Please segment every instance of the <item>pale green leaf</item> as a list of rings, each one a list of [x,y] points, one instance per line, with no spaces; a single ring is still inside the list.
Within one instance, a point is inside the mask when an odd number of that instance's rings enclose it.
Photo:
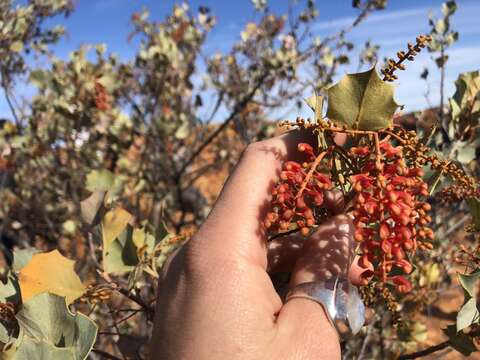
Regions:
[[[24,333],[24,337],[19,347],[19,352],[26,338],[38,342],[42,342],[55,346],[64,348],[73,353],[73,359],[85,359],[90,351],[95,341],[97,333],[97,327],[95,323],[86,316],[80,313],[73,314],[69,311],[64,298],[53,294],[43,293],[32,298],[24,304],[16,316],[20,326]]]
[[[448,21],[447,23],[444,19],[441,19],[437,20],[434,26],[435,31],[439,34],[443,34],[448,28]]]
[[[102,229],[103,247],[107,250],[115,239],[124,231],[128,224],[134,217],[127,211],[120,207],[116,207],[105,214],[102,223]]]
[[[457,315],[456,322],[457,332],[462,330],[467,327],[475,323],[479,323],[479,313],[476,304],[476,298],[472,297],[466,302],[460,310]]]
[[[156,240],[154,236],[148,232],[147,232],[145,228],[137,228],[133,230],[132,240],[137,249],[140,249],[145,248],[147,252],[147,253],[152,254],[156,245]]]
[[[11,334],[10,336],[10,334],[6,327],[5,327],[1,321],[0,322],[0,353],[2,350],[2,345],[1,343],[5,344],[5,343],[9,342]]]
[[[417,342],[424,342],[427,340],[428,336],[428,330],[426,325],[419,322],[415,322],[412,327],[411,332],[411,338]]]
[[[119,83],[113,74],[106,74],[96,80],[98,81],[97,82],[104,86],[108,93],[112,93],[118,86]]]
[[[458,274],[460,284],[464,290],[468,293],[470,297],[476,297],[476,291],[478,282],[480,278],[480,270],[477,270],[477,271],[471,274]]]
[[[122,274],[131,271],[139,262],[135,246],[132,239],[132,228],[128,225],[126,229],[113,241],[107,249],[103,248],[103,266],[105,273]]]
[[[20,289],[16,275],[11,272],[10,271],[6,277],[6,283],[0,282],[0,302],[3,303],[9,302],[15,304],[19,304],[21,301]]]
[[[74,348],[62,348],[56,347],[44,341],[37,341],[29,337],[25,336],[22,340],[18,348],[13,348],[2,355],[5,356],[1,359],[8,360],[33,360],[31,359],[40,360],[79,360],[75,355]]]
[[[99,191],[107,191],[111,188],[114,183],[115,178],[114,174],[110,171],[105,169],[99,170],[92,170],[87,176],[87,182],[86,186],[87,190],[92,192]]]
[[[350,129],[369,130],[376,130],[389,127],[392,123],[393,116],[399,105],[394,100],[394,87],[381,80],[374,67],[366,72],[345,75],[338,83],[332,86],[327,89],[328,101],[327,117],[338,125],[343,125]]]
[[[33,82],[31,83],[39,88],[40,88],[45,85],[46,78],[46,74],[43,70],[39,69],[37,69],[30,72],[30,81]]]
[[[62,228],[65,233],[71,235],[75,234],[77,227],[77,225],[74,220],[70,219],[68,219],[62,224]]]
[[[175,133],[175,137],[180,140],[186,139],[189,136],[190,132],[190,126],[188,122],[189,121],[183,121],[179,127],[177,129]]]
[[[466,146],[458,150],[457,155],[457,159],[460,163],[467,164],[474,160],[476,156],[476,148],[472,146]]]

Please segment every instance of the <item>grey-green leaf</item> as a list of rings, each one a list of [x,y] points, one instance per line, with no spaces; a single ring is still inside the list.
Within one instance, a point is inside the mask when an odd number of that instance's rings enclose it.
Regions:
[[[80,359],[75,356],[75,349],[71,347],[67,348],[62,348],[56,347],[44,341],[37,341],[29,337],[25,336],[17,349],[12,349],[3,354],[5,360],[33,360],[31,359],[40,360],[76,360]]]
[[[132,271],[139,261],[137,255],[135,246],[132,237],[132,229],[129,224],[126,229],[112,242],[108,249],[103,251],[103,263],[104,271],[108,273],[121,274]]]
[[[8,302],[16,304],[19,304],[21,301],[20,289],[18,284],[18,280],[15,274],[9,272],[7,276],[7,280],[5,284],[0,281],[0,302],[4,303]]]
[[[476,297],[476,290],[477,286],[476,286],[480,278],[480,271],[476,271],[476,272],[467,275],[465,274],[459,274],[459,280],[460,284],[465,291],[467,292],[470,297]]]
[[[45,342],[54,346],[68,348],[72,348],[74,355],[74,359],[85,359],[93,346],[97,333],[97,327],[95,323],[87,317],[81,313],[73,314],[69,311],[64,298],[59,296],[47,293],[43,293],[32,298],[24,304],[16,316],[19,324],[24,333],[24,337],[29,338],[37,342]]]

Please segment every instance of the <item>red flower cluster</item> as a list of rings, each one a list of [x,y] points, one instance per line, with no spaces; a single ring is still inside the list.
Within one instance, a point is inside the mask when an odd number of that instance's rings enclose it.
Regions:
[[[404,159],[402,147],[393,147],[387,140],[380,144],[380,156],[375,156],[374,151],[367,147],[352,148],[349,152],[360,160],[362,172],[351,177],[352,186],[356,194],[353,213],[356,228],[355,239],[360,243],[361,257],[358,264],[369,271],[364,272],[364,283],[367,284],[374,275],[383,281],[391,280],[399,292],[409,292],[412,286],[409,280],[403,275],[388,275],[395,269],[395,273],[408,274],[414,269],[408,258],[408,254],[413,254],[418,247],[425,248],[433,247],[427,240],[433,239],[433,231],[426,226],[432,219],[426,213],[431,209],[431,205],[419,199],[428,195],[427,185],[422,179],[423,171],[416,167],[408,168]]]
[[[303,164],[293,161],[288,161],[284,163],[279,182],[277,183],[272,191],[272,211],[268,213],[264,224],[267,229],[279,232],[284,232],[291,229],[294,226],[298,227],[303,235],[308,235],[310,229],[313,225],[318,224],[318,220],[324,199],[324,191],[332,188],[332,182],[328,176],[318,171],[318,166],[323,155],[315,156],[312,146],[301,142],[298,146],[298,150],[306,155],[306,160]]]
[[[98,109],[102,111],[106,111],[110,110],[111,106],[109,101],[109,97],[106,90],[104,86],[98,82],[95,82],[95,95],[94,99],[95,105]]]

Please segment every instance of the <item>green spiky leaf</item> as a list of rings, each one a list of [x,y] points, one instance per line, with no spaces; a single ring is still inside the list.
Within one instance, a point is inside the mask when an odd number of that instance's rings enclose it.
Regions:
[[[345,126],[349,129],[368,130],[377,130],[389,127],[392,123],[394,114],[399,105],[394,101],[394,88],[380,79],[374,67],[366,72],[345,75],[338,83],[327,89],[328,99],[328,104],[327,117],[338,125]]]

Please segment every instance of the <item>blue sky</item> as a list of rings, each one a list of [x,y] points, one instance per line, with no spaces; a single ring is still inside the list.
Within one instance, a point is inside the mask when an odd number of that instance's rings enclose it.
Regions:
[[[135,44],[126,42],[130,29],[130,15],[146,6],[154,19],[162,19],[176,2],[169,0],[78,0],[75,10],[68,19],[57,18],[48,22],[53,25],[60,23],[68,28],[68,36],[54,48],[57,55],[65,57],[82,44],[106,43],[109,51],[116,53],[123,59],[129,59],[135,52]],[[391,56],[419,34],[428,32],[428,14],[430,10],[438,14],[442,0],[390,0],[387,9],[373,14],[347,37],[359,50],[367,39],[380,45],[380,57]],[[451,95],[454,90],[453,82],[460,72],[475,70],[480,68],[480,29],[477,22],[480,15],[480,0],[457,0],[459,9],[452,19],[452,27],[460,32],[460,39],[449,51],[450,56],[446,74],[447,94]],[[191,0],[190,5],[194,10],[200,5],[205,5],[211,8],[218,21],[208,41],[208,52],[227,51],[236,40],[246,23],[258,17],[249,0]],[[431,54],[424,52],[413,63],[409,63],[408,70],[401,73],[396,94],[398,102],[406,106],[406,111],[420,109],[426,107],[425,95],[426,87],[423,81],[417,80],[425,65],[433,70],[435,65],[431,58]],[[350,23],[358,10],[351,8],[351,0],[316,0],[320,14],[312,28],[321,36],[326,35]],[[436,72],[432,70],[430,81],[430,99],[433,106],[438,103],[438,94],[439,80]],[[285,13],[288,0],[268,0],[269,6],[274,12]],[[0,96],[0,116],[8,114],[5,100]],[[352,65],[344,71],[355,71],[357,64],[356,57],[352,56]],[[31,91],[24,89],[21,95],[28,96]]]

